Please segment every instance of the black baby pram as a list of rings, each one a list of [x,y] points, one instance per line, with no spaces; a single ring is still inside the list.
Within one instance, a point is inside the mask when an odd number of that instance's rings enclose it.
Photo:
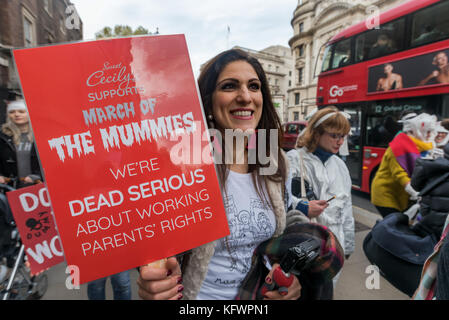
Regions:
[[[11,210],[8,203],[7,197],[3,191],[11,191],[15,189],[6,185],[1,185],[0,200],[0,260],[4,257],[7,258],[8,267],[12,267],[10,257],[12,253],[13,247],[12,234],[15,229],[15,225]]]
[[[434,234],[428,234],[424,237],[416,233],[411,227],[408,216],[400,212],[387,215],[383,220],[379,220],[365,238],[363,244],[363,249],[366,256],[370,262],[378,267],[383,277],[399,290],[411,297],[414,293],[419,283],[423,266],[427,258],[431,255],[438,240]]]
[[[424,263],[433,252],[435,246],[438,242],[447,216],[447,212],[432,212],[427,204],[419,202],[403,213],[399,212],[388,215],[383,220],[379,220],[364,240],[363,245],[364,252],[370,262],[378,266],[383,277],[399,290],[411,297],[416,290],[419,284]],[[426,187],[422,189],[419,195],[423,198],[433,189],[448,177],[448,173],[431,182]]]

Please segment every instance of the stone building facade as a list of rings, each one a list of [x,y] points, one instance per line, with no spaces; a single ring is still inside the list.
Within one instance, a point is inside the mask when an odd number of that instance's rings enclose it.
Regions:
[[[83,36],[82,23],[74,6],[69,0],[0,0],[0,123],[4,121],[5,117],[5,100],[12,100],[21,95],[19,82],[12,55],[13,49],[56,43],[82,40]]]
[[[293,69],[294,77],[293,85],[288,90],[288,98],[287,117],[289,121],[302,119],[316,107],[316,98],[317,78],[323,58],[324,46],[329,40],[339,32],[352,25],[363,21],[377,12],[382,12],[400,4],[406,0],[298,0],[298,5],[294,12],[291,22],[294,36],[288,41],[293,53],[294,65]]]

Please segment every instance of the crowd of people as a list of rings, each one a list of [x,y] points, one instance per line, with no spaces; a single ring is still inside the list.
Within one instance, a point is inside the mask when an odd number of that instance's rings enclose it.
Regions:
[[[261,174],[262,163],[248,163],[250,147],[241,148],[233,143],[222,148],[221,156],[225,159],[227,151],[234,155],[232,163],[220,161],[217,171],[230,229],[229,236],[193,249],[181,256],[168,258],[164,265],[139,266],[138,295],[143,299],[217,299],[224,300],[254,298],[273,300],[331,299],[344,262],[355,250],[355,225],[352,211],[351,180],[347,165],[338,154],[351,129],[348,114],[335,107],[326,107],[314,113],[298,139],[296,148],[285,154],[279,141],[275,153],[270,155],[278,166],[274,175]],[[221,53],[209,61],[203,68],[198,81],[207,127],[224,132],[227,128],[253,132],[277,129],[281,140],[281,122],[274,107],[267,78],[259,61],[242,50],[232,49]],[[448,170],[448,154],[449,127],[447,121],[437,122],[437,117],[426,114],[409,114],[402,118],[403,129],[389,145],[372,185],[372,201],[383,217],[395,212],[404,212],[419,196],[419,190],[432,179]],[[23,100],[9,102],[7,109],[7,120],[0,133],[0,184],[18,180],[17,188],[42,179],[26,106]],[[314,238],[327,245],[327,258],[331,257],[332,263],[321,263],[320,268],[321,281],[311,281],[307,272],[301,275],[283,274],[290,280],[287,290],[279,290],[273,285],[280,269],[279,262],[286,249],[284,239],[292,236],[303,239]],[[430,225],[438,228],[441,237],[447,213],[441,208],[449,208],[449,191],[446,185],[422,200],[432,217]],[[129,271],[111,276],[115,299],[131,299]],[[266,218],[263,230],[257,223],[257,217],[249,217],[245,221],[233,218],[230,208],[237,208],[238,212],[254,213],[251,207],[256,201]],[[88,283],[88,299],[105,299],[105,278]],[[279,252],[271,252],[268,259],[267,243],[279,242]],[[446,241],[442,248],[442,263],[447,264],[445,259],[449,245]],[[268,134],[265,141],[255,141],[267,145],[272,142]],[[440,287],[441,297],[448,292],[446,287]],[[242,233],[242,222],[250,232]],[[248,116],[239,116],[243,110]],[[445,199],[441,202],[440,190]]]

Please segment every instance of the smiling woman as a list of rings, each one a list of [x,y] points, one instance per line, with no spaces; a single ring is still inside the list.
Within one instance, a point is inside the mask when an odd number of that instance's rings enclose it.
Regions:
[[[233,151],[243,154],[244,162],[216,163],[230,234],[226,237],[193,249],[179,260],[173,257],[168,259],[164,267],[157,267],[150,265],[141,267],[138,281],[140,297],[144,299],[213,299],[222,300],[241,299],[294,300],[304,296],[308,299],[330,299],[327,282],[331,282],[328,276],[323,276],[327,280],[308,286],[309,276],[302,272],[300,276],[283,273],[279,265],[286,248],[279,245],[273,245],[276,249],[265,257],[266,265],[260,257],[259,250],[275,239],[282,238],[292,225],[305,218],[301,213],[295,210],[287,212],[291,206],[291,195],[288,177],[287,160],[277,141],[271,141],[275,146],[270,149],[269,160],[274,163],[274,173],[266,174],[259,160],[249,163],[248,159],[251,148],[259,149],[261,144],[270,145],[270,136],[257,135],[254,146],[243,146],[226,139],[222,154]],[[241,50],[233,49],[221,53],[207,63],[203,69],[198,82],[208,126],[216,131],[233,130],[241,131],[246,130],[273,130],[279,133],[281,129],[280,121],[273,105],[266,76],[258,60]],[[320,269],[333,276],[340,269],[342,258],[341,248],[333,238],[332,242],[335,246],[332,252],[324,248],[320,251],[322,255],[339,256],[337,271],[329,271],[334,267],[328,264]],[[278,290],[275,282],[279,273],[286,276],[285,286]],[[312,236],[309,234],[301,234],[298,243]],[[262,285],[272,289],[263,290]],[[214,135],[215,140],[222,139]],[[311,295],[310,290],[317,290]],[[327,242],[323,238],[320,243]],[[253,281],[258,285],[252,286]]]
[[[227,145],[223,150],[223,155],[230,150],[243,154],[244,163],[225,163],[217,164],[222,193],[230,230],[230,235],[213,243],[207,244],[192,250],[188,257],[183,259],[182,272],[177,260],[169,258],[166,266],[163,270],[148,266],[141,267],[139,280],[140,296],[145,299],[215,299],[228,300],[236,297],[245,278],[253,266],[252,255],[259,244],[274,237],[281,235],[286,226],[286,212],[290,202],[286,188],[287,162],[278,142],[274,154],[270,154],[271,159],[277,159],[275,174],[262,176],[259,170],[262,165],[258,163],[248,164],[248,148],[226,140]],[[281,124],[273,105],[265,73],[257,60],[241,50],[233,49],[221,53],[206,64],[198,80],[204,111],[209,127],[222,132],[226,130],[252,130],[273,129],[280,132]],[[275,290],[265,293],[266,299],[297,299],[300,295],[301,286],[298,279],[293,275],[293,281],[287,292],[281,293]],[[271,144],[268,134],[263,142],[258,135],[255,149],[261,143]],[[270,283],[273,272],[279,265],[274,264],[272,269],[267,271],[266,277]]]

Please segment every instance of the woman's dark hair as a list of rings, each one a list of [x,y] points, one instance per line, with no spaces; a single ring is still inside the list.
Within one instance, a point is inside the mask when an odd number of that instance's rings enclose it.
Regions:
[[[271,176],[262,176],[272,180],[285,182],[286,176],[286,164],[284,158],[281,154],[280,144],[282,140],[281,122],[273,104],[268,82],[264,71],[258,60],[242,50],[238,49],[232,49],[223,52],[214,57],[205,64],[198,79],[198,83],[203,105],[204,111],[207,119],[212,113],[212,100],[213,94],[216,88],[217,80],[220,74],[229,63],[237,61],[244,61],[250,64],[254,69],[261,83],[261,91],[263,99],[263,105],[262,114],[257,129],[267,129],[266,140],[266,150],[270,150],[269,129],[278,129],[278,168],[277,173]],[[262,166],[257,158],[257,164],[249,164],[249,170],[257,182],[256,186],[260,186],[260,177],[257,173]],[[220,178],[223,183],[226,179],[226,165],[220,166]],[[213,121],[208,120],[209,127],[216,127]]]

